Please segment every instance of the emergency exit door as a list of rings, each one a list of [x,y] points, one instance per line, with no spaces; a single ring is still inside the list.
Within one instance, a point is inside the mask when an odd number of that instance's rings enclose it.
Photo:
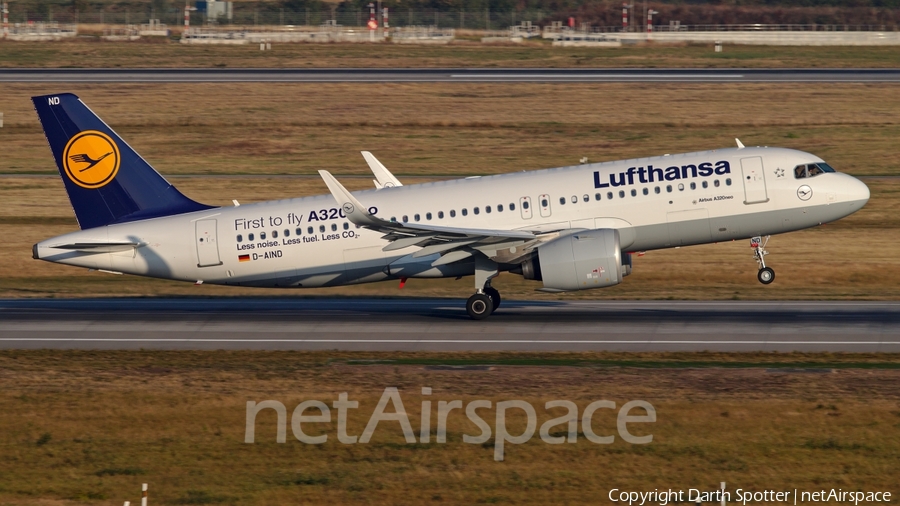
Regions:
[[[204,267],[222,265],[219,255],[216,227],[217,220],[213,219],[206,220],[198,220],[196,223],[196,241],[198,260],[198,267]]]
[[[741,158],[742,177],[745,194],[744,204],[749,204],[762,203],[768,201],[766,185],[762,159],[761,157]]]
[[[531,197],[526,196],[519,199],[520,212],[523,219],[531,219],[533,215],[533,212],[531,208]]]
[[[540,206],[540,213],[541,217],[550,217],[551,213],[550,198],[548,194],[539,195],[538,199]]]

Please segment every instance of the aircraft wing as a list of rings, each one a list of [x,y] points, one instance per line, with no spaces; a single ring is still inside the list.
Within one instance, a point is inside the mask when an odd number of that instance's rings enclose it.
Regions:
[[[319,172],[331,192],[350,222],[365,228],[383,233],[383,238],[391,242],[382,250],[392,251],[414,246],[422,248],[411,255],[415,258],[436,254],[442,255],[432,265],[444,265],[467,258],[479,252],[498,262],[512,262],[526,254],[540,239],[532,232],[517,230],[506,230],[463,228],[392,222],[375,216],[368,212],[368,208],[361,203],[327,171],[321,170]]]
[[[377,189],[403,186],[401,182],[371,153],[367,151],[360,151],[375,176],[376,180],[373,181]]]

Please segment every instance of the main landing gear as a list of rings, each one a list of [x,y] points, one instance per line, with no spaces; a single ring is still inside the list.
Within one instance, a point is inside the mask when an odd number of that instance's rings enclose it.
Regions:
[[[466,306],[467,312],[471,318],[478,320],[484,319],[491,315],[494,310],[500,306],[501,301],[500,292],[491,286],[490,280],[498,275],[498,268],[497,263],[482,255],[475,256],[475,283],[476,293],[471,296],[467,301]]]
[[[765,248],[771,236],[766,236],[764,243],[761,237],[758,236],[751,238],[751,246],[754,250],[754,257],[759,265],[758,280],[763,284],[769,284],[773,282],[775,278],[775,273],[773,269],[765,265],[764,257],[769,254],[765,249]]]

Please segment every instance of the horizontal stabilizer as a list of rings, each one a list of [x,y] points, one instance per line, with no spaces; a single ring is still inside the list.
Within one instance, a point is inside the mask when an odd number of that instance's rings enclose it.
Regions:
[[[126,251],[139,247],[140,243],[110,242],[93,242],[89,243],[75,243],[51,246],[51,248],[94,253],[108,253]]]

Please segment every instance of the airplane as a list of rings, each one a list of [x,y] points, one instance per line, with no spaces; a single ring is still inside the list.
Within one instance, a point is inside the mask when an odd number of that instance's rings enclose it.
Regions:
[[[474,292],[465,305],[471,319],[488,318],[501,304],[500,293],[490,283],[502,271],[542,283],[542,292],[562,292],[615,286],[631,273],[633,252],[750,238],[761,284],[773,283],[775,273],[765,262],[767,237],[835,221],[861,209],[871,196],[868,187],[858,179],[837,171],[814,154],[785,148],[744,146],[737,140],[738,147],[408,185],[403,185],[369,152],[362,153],[375,176],[375,189],[350,192],[328,171],[318,171],[330,194],[226,207],[206,206],[185,196],[159,174],[73,93],[32,97],[81,230],[42,241],[33,246],[34,259],[103,271],[218,285],[291,288],[326,287],[413,278],[474,277]]]

